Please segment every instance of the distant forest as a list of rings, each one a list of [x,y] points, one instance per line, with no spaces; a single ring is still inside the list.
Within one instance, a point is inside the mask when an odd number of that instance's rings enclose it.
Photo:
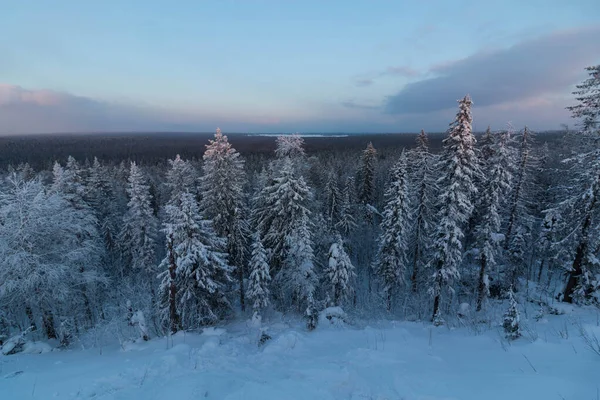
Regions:
[[[50,170],[55,161],[65,162],[70,155],[78,160],[91,162],[96,157],[106,163],[118,163],[125,160],[149,164],[163,163],[179,154],[182,158],[196,161],[201,159],[208,141],[213,138],[214,133],[188,133],[170,132],[168,133],[123,133],[67,134],[12,136],[0,136],[0,168],[5,169],[9,165],[17,165],[21,163],[27,163],[36,170],[46,169]],[[352,134],[345,137],[305,137],[306,152],[310,154],[337,150],[361,151],[369,141],[378,149],[395,153],[402,148],[411,148],[415,146],[418,133],[390,133],[388,134]],[[234,133],[228,135],[230,142],[244,157],[254,158],[271,157],[276,147],[276,137]],[[565,132],[551,131],[538,133],[538,142],[557,142]],[[430,147],[432,152],[437,152],[441,147],[441,141],[446,133],[429,133]],[[479,138],[483,133],[475,134]]]

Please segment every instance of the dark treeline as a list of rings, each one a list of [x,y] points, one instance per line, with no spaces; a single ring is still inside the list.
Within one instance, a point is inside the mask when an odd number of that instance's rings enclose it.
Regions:
[[[158,133],[114,134],[98,133],[96,134],[64,134],[13,136],[0,136],[0,168],[5,168],[10,164],[28,163],[34,170],[50,169],[56,160],[65,163],[69,155],[83,163],[86,159],[90,161],[95,157],[109,164],[118,163],[124,160],[151,164],[162,163],[178,154],[185,159],[194,160],[201,159],[205,144],[215,134],[211,133]],[[417,134],[405,133],[401,134],[352,134],[345,137],[305,137],[306,153],[311,154],[323,151],[360,150],[370,141],[379,149],[414,147]],[[228,134],[229,141],[244,157],[261,156],[269,157],[274,153],[276,137],[239,134]],[[438,133],[429,133],[430,147],[433,152],[439,151],[444,134]],[[561,132],[543,132],[544,141],[553,142],[561,137]]]

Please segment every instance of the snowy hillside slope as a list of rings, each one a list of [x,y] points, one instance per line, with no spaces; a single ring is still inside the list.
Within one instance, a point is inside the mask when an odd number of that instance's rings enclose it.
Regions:
[[[524,336],[510,343],[503,339],[501,328],[490,325],[478,333],[467,323],[458,328],[438,327],[416,322],[400,322],[356,323],[352,326],[325,326],[322,322],[315,332],[306,332],[300,320],[268,324],[268,332],[273,338],[260,348],[257,344],[257,333],[244,323],[231,324],[219,329],[209,328],[202,334],[180,333],[170,339],[158,338],[147,342],[81,350],[55,351],[49,353],[0,356],[0,398],[8,400],[35,399],[223,399],[231,400],[252,399],[398,399],[411,400],[488,399],[562,399],[573,400],[596,399],[600,384],[600,356],[589,350],[580,334],[580,327],[600,337],[597,309],[577,309],[567,315],[547,315],[537,321],[533,316],[523,321]]]

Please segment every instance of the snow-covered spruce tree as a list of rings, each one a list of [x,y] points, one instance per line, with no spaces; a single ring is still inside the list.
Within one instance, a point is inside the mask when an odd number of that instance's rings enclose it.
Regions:
[[[276,138],[276,148],[275,152],[277,157],[280,159],[289,158],[293,160],[296,159],[302,159],[305,155],[304,144],[304,140],[301,136],[297,135],[281,135]]]
[[[324,272],[326,284],[333,296],[333,306],[339,306],[345,300],[352,295],[354,290],[352,285],[352,281],[355,277],[354,267],[348,255],[345,250],[341,235],[337,234],[334,242],[331,246],[328,253],[328,265]]]
[[[205,217],[213,221],[214,231],[220,236],[226,239],[226,249],[229,256],[229,263],[236,268],[239,287],[240,304],[243,311],[245,307],[244,292],[244,267],[246,259],[248,237],[249,233],[246,218],[246,207],[243,187],[245,182],[244,163],[239,154],[230,144],[227,137],[218,128],[213,141],[210,139],[203,156],[203,175],[200,180],[201,198],[201,210]]]
[[[535,162],[532,149],[533,137],[533,132],[526,127],[516,137],[516,154],[514,154],[513,171],[513,183],[507,206],[507,219],[504,246],[507,257],[503,274],[504,282],[498,282],[505,287],[512,285],[516,290],[519,278],[525,277],[526,273],[530,268],[530,259],[534,236],[534,228],[536,223],[535,206],[534,168]]]
[[[85,181],[83,177],[83,172],[77,161],[69,155],[66,166],[64,169],[56,162],[53,171],[53,179],[51,191],[58,194],[68,201],[69,206],[76,210],[81,212],[81,217],[98,227],[99,222],[88,202],[85,198],[86,192]],[[94,314],[92,310],[92,297],[94,297],[93,289],[83,286],[81,292],[84,300],[89,327],[94,323]],[[92,231],[81,232],[79,239],[82,241],[94,241],[100,250],[103,248],[99,230],[95,229]],[[99,267],[100,262],[96,265],[92,262],[88,263],[87,260],[82,260],[78,268],[79,274],[85,274],[88,267],[95,269]],[[106,253],[102,252],[101,259],[105,258]]]
[[[485,133],[478,142],[475,150],[479,165],[480,171],[489,171],[489,164],[494,152],[495,136],[492,132],[489,125]],[[476,227],[481,224],[481,215],[483,212],[484,205],[481,203],[482,199],[480,196],[476,196],[473,200],[473,205],[474,207],[465,230],[464,248],[473,248],[477,246],[476,241],[477,241],[476,232]],[[473,181],[479,193],[483,190],[488,178],[484,175],[475,175]]]
[[[383,292],[385,297],[387,310],[391,310],[393,297],[399,287],[405,283],[405,277],[408,266],[407,253],[407,247],[409,231],[411,224],[411,210],[409,202],[407,167],[406,155],[403,151],[400,158],[392,169],[390,183],[385,195],[386,201],[381,224],[381,234],[379,240],[379,248],[374,267],[377,275],[383,286]]]
[[[314,255],[310,217],[310,212],[306,209],[299,209],[296,219],[294,219],[284,239],[285,241],[283,264],[280,270],[275,275],[274,282],[282,295],[281,302],[288,298],[290,304],[300,310],[305,306],[313,307],[312,303],[314,299],[314,295],[318,279],[314,269]]]
[[[488,272],[496,266],[496,256],[500,247],[501,233],[501,221],[500,212],[503,205],[503,194],[509,191],[512,178],[511,171],[511,160],[509,144],[510,136],[510,130],[498,134],[492,146],[491,158],[487,161],[484,175],[488,178],[483,182],[480,200],[481,205],[479,223],[475,230],[476,243],[478,250],[478,260],[480,264],[480,268],[477,289],[477,301],[476,310],[480,311],[484,301],[489,292],[489,285]]]
[[[479,143],[480,147],[480,155],[479,160],[481,169],[483,170],[487,169],[487,164],[491,159],[494,154],[495,135],[492,132],[489,125],[486,130]]]
[[[572,117],[580,120],[579,125],[583,133],[590,135],[598,135],[600,132],[600,65],[591,66],[586,68],[590,77],[580,84],[576,86],[577,90],[572,93],[576,96],[577,104],[566,108],[572,113]]]
[[[586,281],[590,281],[588,277],[593,276],[592,269],[597,271],[599,267],[596,262],[599,246],[594,241],[599,231],[598,216],[600,189],[600,148],[598,144],[600,136],[600,65],[586,68],[589,72],[590,77],[577,87],[575,93],[578,104],[568,108],[572,113],[572,117],[579,120],[580,132],[588,139],[588,143],[593,143],[594,149],[588,153],[579,155],[577,179],[577,187],[582,195],[569,199],[569,203],[575,204],[574,209],[579,210],[575,214],[573,220],[577,222],[576,231],[577,235],[575,255],[568,274],[568,279],[564,291],[563,300],[572,303],[575,291],[590,295],[591,286],[586,288]]]
[[[16,168],[14,172],[16,172],[18,176],[21,180],[26,181],[32,180],[35,178],[36,174],[32,167],[31,167],[29,163],[25,162],[26,163],[20,163]],[[9,173],[12,173],[11,167],[9,165]]]
[[[67,339],[68,334],[64,332],[61,338],[60,324],[70,322],[80,327],[86,324],[90,305],[86,303],[84,288],[93,288],[105,282],[99,268],[102,249],[99,243],[95,217],[84,210],[74,208],[60,194],[46,190],[38,180],[24,182],[14,175],[7,183],[6,189],[0,198],[0,281],[0,309],[6,310],[11,325],[25,328],[32,325],[43,331],[47,338]],[[85,270],[81,273],[80,266],[85,264]]]
[[[165,210],[166,217],[164,222],[162,231],[165,233],[166,253],[165,257],[159,266],[161,282],[159,291],[162,313],[162,320],[168,321],[168,328],[171,333],[177,332],[181,327],[181,323],[178,310],[177,301],[177,295],[178,291],[177,286],[178,281],[177,276],[177,256],[176,248],[180,244],[181,238],[176,236],[178,227],[175,225],[180,221],[176,220],[180,215],[175,211],[181,209],[184,194],[193,192],[195,179],[195,172],[189,162],[185,161],[178,155],[174,159],[168,161],[170,168],[166,176],[166,185],[170,193],[170,197]]]
[[[135,162],[131,162],[128,183],[127,192],[129,200],[127,205],[128,209],[123,218],[123,225],[119,236],[121,249],[125,259],[127,269],[123,274],[130,275],[135,271],[140,271],[152,275],[156,265],[155,254],[155,242],[157,235],[157,220],[153,212],[151,205],[151,196],[149,191],[149,187],[142,172]]]
[[[463,239],[464,235],[463,229],[473,210],[473,197],[478,192],[473,182],[474,178],[479,172],[479,168],[474,149],[476,141],[472,132],[471,99],[467,94],[459,103],[459,111],[448,132],[448,137],[443,140],[443,148],[440,158],[438,169],[442,175],[437,183],[439,188],[438,202],[437,206],[439,210],[433,245],[433,258],[430,262],[434,270],[429,291],[434,298],[433,309],[433,321],[437,324],[444,323],[441,314],[440,305],[444,291],[454,292],[453,284],[460,276],[459,268],[462,260]]]
[[[540,263],[537,278],[538,284],[541,284],[543,270],[547,269],[550,278],[550,275],[558,270],[558,264],[560,242],[559,235],[563,221],[562,220],[559,207],[555,207],[544,210],[544,217],[541,226],[539,237],[539,247]]]
[[[261,240],[266,249],[270,252],[270,261],[272,277],[276,275],[281,270],[287,251],[287,239],[299,225],[302,220],[307,219],[310,214],[308,203],[310,196],[310,190],[303,177],[296,174],[292,159],[287,157],[281,160],[278,175],[265,187],[260,192],[254,203],[260,206],[255,210],[256,227],[261,235]]]
[[[410,186],[415,192],[413,209],[415,209],[413,222],[410,229],[412,231],[411,240],[409,244],[409,252],[412,253],[412,263],[411,284],[413,292],[417,293],[419,281],[422,279],[423,270],[427,262],[427,256],[426,251],[430,246],[430,240],[433,223],[435,216],[434,197],[436,189],[436,185],[434,177],[435,157],[429,152],[428,138],[423,129],[417,138],[417,145],[415,149],[409,151],[408,156],[410,176]]]
[[[160,272],[158,277],[161,281],[159,288],[159,294],[161,314],[161,320],[167,322],[168,329],[170,333],[175,333],[182,328],[178,310],[177,297],[178,293],[177,258],[175,238],[176,230],[175,221],[177,206],[167,206],[166,211],[167,219],[163,224],[163,231],[166,237],[166,255],[160,264],[158,268]]]
[[[534,192],[532,210],[535,219],[535,223],[533,232],[534,236],[532,240],[533,244],[530,258],[532,261],[532,267],[535,263],[539,263],[539,267],[537,271],[532,271],[528,279],[537,279],[538,284],[540,284],[546,260],[546,254],[542,251],[550,251],[546,245],[544,236],[547,215],[546,211],[552,209],[556,204],[556,191],[554,188],[554,170],[550,166],[551,161],[549,147],[546,141],[536,152],[537,165],[535,169],[534,180]]]
[[[352,177],[349,177],[340,197],[339,216],[339,220],[335,226],[336,230],[346,236],[348,236],[357,226],[354,214],[354,207],[352,195],[354,190],[354,181]]]
[[[260,312],[268,307],[270,303],[270,286],[271,278],[269,265],[267,261],[267,255],[260,239],[260,234],[255,234],[253,238],[251,258],[250,257],[249,268],[250,272],[247,293],[248,298],[252,303],[252,307],[256,317]]]
[[[364,205],[373,205],[375,198],[375,167],[377,156],[376,150],[370,141],[363,153],[360,168],[358,172],[359,198],[359,202]],[[371,215],[371,213],[367,211],[367,216]]]
[[[189,161],[182,159],[178,153],[173,160],[168,160],[169,167],[170,167],[166,175],[166,181],[165,183],[169,193],[169,199],[168,204],[174,205],[178,205],[178,203],[181,199],[181,195],[186,192],[195,193],[196,171]]]
[[[101,234],[103,238],[108,258],[107,262],[111,268],[114,263],[117,249],[118,223],[117,218],[120,214],[116,203],[116,198],[110,178],[105,167],[102,166],[98,159],[95,156],[93,163],[89,170],[88,177],[86,183],[86,199],[92,208],[98,220]]]
[[[505,333],[506,338],[510,340],[515,340],[521,336],[520,323],[520,314],[518,310],[518,305],[515,299],[513,290],[511,286],[508,292],[509,307],[507,311],[505,312],[503,320],[503,326]]]
[[[78,208],[87,208],[88,204],[84,201],[85,191],[85,187],[81,169],[75,159],[71,156],[69,156],[67,162],[66,168],[64,168],[56,161],[53,168],[53,178],[51,190],[57,193],[59,193],[75,207]]]
[[[325,198],[325,219],[330,230],[333,230],[341,220],[343,202],[342,197],[337,184],[337,180],[333,173],[330,173],[327,180],[324,190]]]
[[[508,207],[508,219],[504,243],[505,249],[509,249],[511,242],[513,233],[516,227],[521,223],[525,213],[525,203],[527,194],[527,187],[529,183],[531,163],[531,151],[532,133],[526,126],[520,134],[518,153],[518,158],[514,167],[514,183]]]
[[[168,223],[165,224],[165,234],[173,236],[175,275],[168,270],[173,261],[168,254],[162,264],[163,268],[161,289],[161,293],[171,293],[174,283],[177,300],[177,315],[180,319],[183,328],[187,329],[214,322],[221,318],[231,307],[223,291],[225,287],[231,280],[231,268],[227,263],[226,254],[222,251],[225,247],[224,240],[218,237],[213,230],[211,222],[202,219],[195,196],[191,193],[185,192],[180,195],[179,206],[169,205],[165,207]]]

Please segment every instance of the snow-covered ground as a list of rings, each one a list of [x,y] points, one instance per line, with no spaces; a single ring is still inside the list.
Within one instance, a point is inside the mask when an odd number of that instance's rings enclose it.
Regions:
[[[406,400],[463,399],[544,399],[591,400],[600,398],[600,356],[589,350],[580,335],[580,326],[599,337],[598,310],[590,309],[577,309],[565,315],[546,315],[537,322],[532,316],[522,322],[525,326],[523,337],[512,343],[505,342],[498,327],[480,326],[481,331],[468,323],[456,328],[434,327],[427,323],[405,322],[354,323],[347,326],[327,326],[322,322],[315,332],[307,332],[298,321],[271,323],[268,332],[274,337],[260,348],[257,344],[257,332],[242,323],[231,324],[219,329],[209,329],[202,334],[179,334],[169,339],[163,338],[122,346],[116,345],[100,348],[0,356],[0,398],[4,400],[33,399],[240,399],[402,399]]]

